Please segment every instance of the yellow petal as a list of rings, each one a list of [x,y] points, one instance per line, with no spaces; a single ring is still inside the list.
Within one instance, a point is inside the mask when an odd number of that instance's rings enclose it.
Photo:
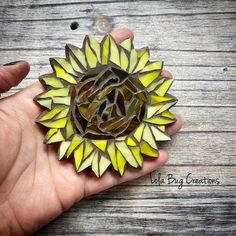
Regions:
[[[134,71],[132,72],[135,73],[139,71],[144,68],[144,67],[148,61],[149,59],[149,55],[148,51],[146,51],[139,60],[139,61]]]
[[[99,164],[99,176],[102,176],[111,163],[105,156],[101,155],[100,161]]]
[[[74,152],[74,158],[76,170],[78,171],[79,168],[81,164],[83,159],[84,146],[83,142],[82,144],[79,144],[81,145],[77,148],[76,149]]]
[[[157,70],[162,70],[163,66],[163,62],[159,61],[155,61],[157,62],[153,62],[145,66],[141,72],[147,72]]]
[[[117,162],[116,151],[115,146],[113,142],[108,146],[107,150],[112,163],[112,165],[117,172],[118,170]]]
[[[155,79],[157,79],[161,72],[162,71],[155,71],[139,76],[139,79],[144,86],[146,87],[152,83]]]
[[[131,147],[131,152],[132,150],[133,156],[134,156],[136,160],[140,167],[141,165],[142,167],[143,161],[143,159],[140,153],[140,147]]]
[[[63,69],[60,67],[56,65],[55,64],[54,69],[57,77],[58,77],[64,80],[69,83],[73,84],[77,84],[77,83],[73,76],[68,73]]]
[[[117,164],[119,172],[121,176],[124,174],[124,169],[126,162],[125,158],[123,156],[120,152],[121,151],[117,150]]]
[[[59,152],[58,157],[60,161],[64,156],[70,144],[70,141],[63,141],[65,142],[61,142],[59,150]]]
[[[89,39],[91,47],[94,51],[97,57],[98,62],[102,63],[101,62],[101,58],[100,45],[97,40],[90,36],[89,35]]]
[[[144,128],[144,124],[143,123],[139,125],[139,128],[138,126],[134,133],[134,136],[140,143],[142,135]]]
[[[110,37],[108,36],[106,37],[105,37],[102,43],[102,64],[106,64],[104,65],[108,64],[109,51],[110,43]]]
[[[157,89],[155,91],[156,94],[160,96],[164,96],[172,84],[173,83],[173,79],[165,79],[165,80],[161,86]]]
[[[120,56],[118,47],[112,37],[110,37],[110,61],[119,66],[120,66]]]
[[[104,152],[106,151],[107,141],[108,140],[93,140],[92,143],[98,148]]]
[[[130,165],[136,168],[137,168],[138,164],[135,159],[134,156],[133,156],[131,151],[127,145],[124,141],[120,142],[116,142],[115,144],[118,149],[122,155]]]
[[[156,141],[165,141],[170,140],[170,137],[157,128],[152,126],[151,129],[154,135]]]
[[[120,46],[121,46],[126,49],[126,50],[131,51],[132,46],[132,42],[131,38],[129,38],[121,42]]]
[[[92,50],[91,49],[88,43],[88,41],[86,41],[85,46],[85,53],[89,67],[92,68],[96,67],[97,63],[97,61],[98,61],[96,56]]]
[[[153,157],[158,157],[158,151],[152,148],[148,143],[145,142],[141,144],[141,149],[140,149],[142,154],[143,154]]]
[[[120,56],[121,68],[122,70],[126,71],[128,67],[129,63],[127,56],[124,51],[122,48]]]
[[[152,148],[157,149],[157,146],[155,140],[151,131],[148,125],[146,125],[143,132],[143,140],[147,142]]]
[[[80,144],[84,141],[84,139],[78,135],[75,135],[72,140],[67,152],[66,156],[67,156],[68,159],[71,154],[75,149]]]
[[[60,130],[58,130],[47,142],[47,144],[59,142],[64,141],[64,137],[62,135]]]
[[[134,49],[132,49],[130,55],[130,59],[129,63],[130,61],[129,69],[129,73],[133,72],[134,68],[137,63],[138,59],[136,50]]]

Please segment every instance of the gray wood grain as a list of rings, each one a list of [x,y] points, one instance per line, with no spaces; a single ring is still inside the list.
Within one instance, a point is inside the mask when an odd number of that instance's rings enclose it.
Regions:
[[[91,34],[100,39],[102,35],[116,28],[123,27],[130,27],[135,34],[135,45],[139,47],[148,45],[151,50],[151,59],[165,60],[165,68],[172,70],[175,80],[170,92],[178,97],[179,101],[173,111],[182,115],[184,120],[184,126],[180,133],[174,136],[171,142],[162,143],[161,147],[168,149],[170,157],[167,165],[149,175],[132,182],[117,186],[97,195],[83,200],[37,233],[37,235],[224,235],[236,235],[236,227],[236,92],[236,1],[200,1],[149,1],[139,0],[135,1],[95,0],[40,0],[36,1],[26,0],[0,1],[0,63],[22,59],[28,60],[31,64],[31,71],[28,78],[17,87],[8,92],[5,96],[12,94],[35,82],[38,76],[45,73],[49,70],[48,58],[55,56],[64,56],[64,45],[69,42],[81,46],[84,34]],[[193,178],[201,179],[205,177],[219,180],[219,184],[186,184],[186,176],[190,173]],[[77,30],[72,31],[69,26],[74,20],[80,24]],[[178,183],[168,183],[168,174],[172,174]],[[182,188],[178,189],[181,179],[185,182]],[[158,183],[158,176],[164,179],[163,183]]]

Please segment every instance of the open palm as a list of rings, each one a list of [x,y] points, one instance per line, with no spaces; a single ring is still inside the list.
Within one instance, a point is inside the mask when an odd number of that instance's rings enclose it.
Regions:
[[[33,102],[33,98],[43,90],[40,84],[37,82],[32,85],[24,89],[10,97],[0,100],[0,177],[0,216],[1,220],[0,229],[0,235],[22,235],[31,233],[50,221],[84,197],[89,195],[94,194],[120,183],[137,178],[150,172],[159,167],[167,161],[167,152],[161,149],[159,159],[148,159],[145,161],[142,169],[138,170],[128,167],[123,177],[119,177],[115,172],[107,171],[99,180],[90,170],[77,174],[74,170],[73,164],[69,161],[63,161],[59,162],[57,159],[57,149],[56,145],[50,146],[43,144],[45,134],[45,130],[34,122],[36,118],[41,112],[40,108]],[[29,70],[29,65],[24,62],[20,62],[14,65],[0,66],[0,92],[6,91],[20,82],[27,74]],[[112,32],[113,37],[119,42],[129,37],[133,37],[132,32],[126,29],[122,29]],[[181,128],[181,121],[177,118],[177,122],[167,129],[170,135],[175,133]],[[165,76],[171,76],[169,72],[164,70]]]

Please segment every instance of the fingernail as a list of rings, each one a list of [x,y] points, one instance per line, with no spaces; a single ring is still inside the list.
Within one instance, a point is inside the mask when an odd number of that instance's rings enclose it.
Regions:
[[[3,66],[7,66],[14,65],[22,61],[14,61],[12,62],[8,62],[10,63],[3,64]]]

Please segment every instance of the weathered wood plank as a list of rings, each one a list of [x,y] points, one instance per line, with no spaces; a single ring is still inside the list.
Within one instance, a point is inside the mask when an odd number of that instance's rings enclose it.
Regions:
[[[148,45],[152,48],[183,50],[192,50],[219,51],[226,51],[235,50],[235,40],[232,38],[236,30],[233,26],[235,21],[235,13],[221,15],[217,14],[208,15],[180,16],[182,15],[172,16],[165,15],[155,16],[126,16],[112,17],[107,20],[111,25],[110,29],[123,27],[125,26],[133,29],[139,46]],[[65,20],[61,19],[48,21],[37,21],[15,22],[3,21],[1,29],[1,41],[5,43],[0,48],[10,48],[19,47],[30,48],[55,47],[55,42],[59,42],[56,46],[62,48],[69,39],[73,43],[78,43],[78,39],[82,40],[85,34],[100,34],[101,30],[96,22],[97,17],[86,18],[86,19],[77,17],[76,18]],[[69,26],[73,20],[78,20],[80,26],[79,30],[72,31]]]
[[[235,197],[236,195],[235,186],[236,172],[236,167],[204,167],[172,167],[166,166],[153,173],[152,178],[160,173],[167,183],[159,184],[153,184],[149,176],[143,177],[138,180],[115,187],[98,195],[85,199],[60,217],[49,226],[39,232],[38,235],[43,235],[52,233],[57,234],[77,233],[78,234],[110,234],[111,232],[116,235],[122,234],[143,235],[149,232],[156,233],[160,232],[165,233],[180,233],[207,233],[231,233],[235,231],[236,202]],[[203,179],[204,177],[219,180],[219,185],[215,184],[204,184],[198,185],[190,184],[186,185],[186,174],[192,173],[189,178],[194,179]],[[166,175],[171,174],[180,181],[183,177],[183,187],[178,189],[179,183],[174,184],[168,181]],[[104,222],[108,225],[110,227],[104,227]],[[63,227],[65,223],[68,227]],[[119,227],[123,224],[124,228]],[[212,195],[213,191],[216,194]]]
[[[221,1],[214,1],[209,10],[209,4],[205,1],[194,1],[184,5],[182,1],[109,1],[55,1],[51,1],[39,1],[30,3],[27,1],[15,1],[13,5],[8,2],[7,5],[0,5],[0,6],[4,7],[4,17],[0,15],[0,19],[9,20],[37,20],[56,19],[72,17],[93,17],[98,14],[115,17],[127,15],[128,16],[167,15],[193,15],[200,14],[202,15],[216,13],[222,14],[223,13],[236,13],[236,4],[232,1],[228,1],[228,4],[223,5]]]

